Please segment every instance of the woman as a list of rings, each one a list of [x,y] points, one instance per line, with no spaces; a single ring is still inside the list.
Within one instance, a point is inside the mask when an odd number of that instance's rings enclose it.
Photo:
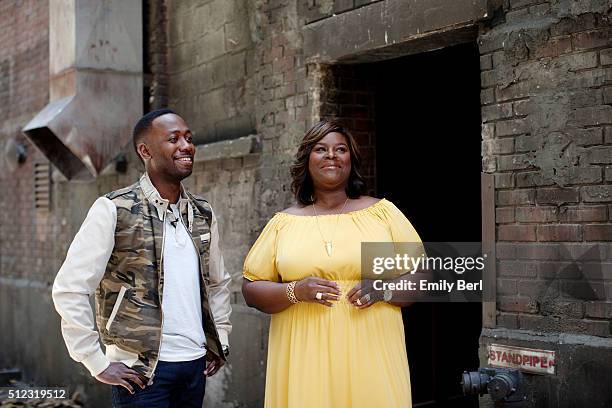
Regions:
[[[360,159],[355,141],[348,131],[334,121],[322,121],[311,128],[302,141],[291,169],[292,189],[298,203],[273,216],[246,257],[244,268],[243,294],[248,305],[272,315],[269,340],[265,406],[273,408],[316,407],[411,407],[410,382],[400,305],[404,304],[384,301],[360,286],[361,258],[361,242],[420,242],[420,238],[410,223],[392,203],[364,195],[365,185],[359,173]]]

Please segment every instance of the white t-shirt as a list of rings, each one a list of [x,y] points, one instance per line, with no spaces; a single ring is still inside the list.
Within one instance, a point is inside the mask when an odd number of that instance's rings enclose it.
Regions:
[[[166,214],[164,225],[164,244],[163,261],[164,277],[162,307],[163,315],[162,338],[159,360],[172,362],[196,360],[206,354],[205,343],[206,339],[202,325],[202,316],[200,292],[199,265],[198,253],[189,234],[184,225],[176,204],[169,204],[174,216]],[[176,219],[175,223],[171,222]]]

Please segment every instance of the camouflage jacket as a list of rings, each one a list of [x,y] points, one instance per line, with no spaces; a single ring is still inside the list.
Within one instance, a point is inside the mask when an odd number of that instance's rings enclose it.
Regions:
[[[138,183],[108,194],[95,203],[74,240],[54,284],[53,297],[56,308],[62,317],[62,330],[71,357],[84,363],[94,376],[107,367],[110,361],[121,361],[151,379],[158,360],[162,334],[163,262],[164,219],[169,202],[161,198],[145,173]],[[200,293],[203,323],[207,350],[223,358],[222,345],[227,344],[227,337],[231,329],[228,285],[230,278],[224,268],[218,245],[218,230],[212,209],[206,201],[182,189],[179,207],[183,220],[199,253],[200,265]],[[85,327],[93,323],[72,306],[81,291],[95,292],[96,306],[96,321],[99,334],[106,347],[106,356],[101,355],[98,340],[94,346],[91,328]],[[92,224],[107,216],[99,212],[97,217],[91,214],[97,206],[104,205],[115,219],[113,242],[109,249],[97,243]],[[80,269],[88,255],[95,263],[92,271]],[[106,230],[102,235],[108,235],[110,229],[105,225],[99,225]],[[99,265],[102,258],[108,259],[104,265]]]

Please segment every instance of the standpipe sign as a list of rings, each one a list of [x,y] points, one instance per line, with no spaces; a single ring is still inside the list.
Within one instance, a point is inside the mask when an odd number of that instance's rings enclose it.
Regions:
[[[556,355],[554,351],[526,348],[494,344],[488,345],[488,364],[493,366],[518,369],[524,372],[539,374],[550,374],[555,375]]]

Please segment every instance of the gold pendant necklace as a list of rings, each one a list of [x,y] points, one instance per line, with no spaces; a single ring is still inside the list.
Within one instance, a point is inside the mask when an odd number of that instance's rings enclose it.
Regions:
[[[348,196],[340,212],[336,214],[336,221],[333,232],[331,241],[326,240],[319,225],[318,216],[314,202],[312,203],[313,211],[314,212],[318,230],[324,243],[325,250],[329,257],[333,256],[332,255],[333,247],[333,241],[337,227],[339,219],[339,215],[343,212],[349,199]]]

